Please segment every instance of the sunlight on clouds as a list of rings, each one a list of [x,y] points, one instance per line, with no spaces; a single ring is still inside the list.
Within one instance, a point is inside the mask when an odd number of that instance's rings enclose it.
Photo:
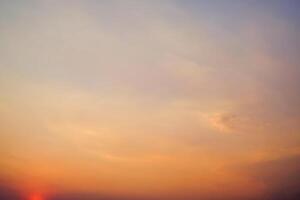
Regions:
[[[47,1],[37,2],[29,1],[28,5],[2,3],[7,12],[0,12],[0,87],[1,91],[0,106],[0,176],[21,188],[26,186],[28,191],[41,189],[53,192],[82,192],[129,197],[134,196],[146,198],[181,199],[256,199],[277,188],[278,177],[274,179],[276,183],[271,184],[265,171],[272,163],[280,169],[284,162],[290,163],[283,169],[288,174],[298,174],[291,169],[298,160],[299,151],[299,74],[296,37],[299,30],[285,18],[270,11],[257,9],[256,3],[231,12],[232,8],[222,4],[209,6],[196,1],[192,9],[187,6],[191,3],[134,1],[130,2],[57,2]]]

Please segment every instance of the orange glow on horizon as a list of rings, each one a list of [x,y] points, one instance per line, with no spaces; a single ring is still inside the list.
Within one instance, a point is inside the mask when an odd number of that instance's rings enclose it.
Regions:
[[[29,200],[44,200],[44,199],[41,194],[40,194],[34,193],[36,194],[31,194],[29,198]]]

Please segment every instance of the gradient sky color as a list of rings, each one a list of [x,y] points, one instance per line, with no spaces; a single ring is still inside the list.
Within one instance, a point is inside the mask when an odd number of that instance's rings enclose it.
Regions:
[[[7,200],[118,200],[197,200],[201,199],[212,200],[291,200],[300,195],[300,32],[300,3],[296,0],[264,0],[260,1],[224,0],[182,0],[148,1],[144,0],[70,1],[35,0],[21,1],[1,0],[0,8],[0,199]]]

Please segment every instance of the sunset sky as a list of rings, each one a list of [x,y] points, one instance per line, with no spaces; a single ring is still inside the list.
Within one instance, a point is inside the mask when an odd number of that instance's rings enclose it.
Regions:
[[[112,0],[100,1],[92,0],[0,0],[0,200],[293,200],[300,195],[300,0]]]

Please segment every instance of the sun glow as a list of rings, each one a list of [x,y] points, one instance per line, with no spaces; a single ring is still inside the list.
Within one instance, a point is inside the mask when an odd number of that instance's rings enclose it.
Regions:
[[[36,194],[31,194],[29,198],[29,200],[44,200],[44,198],[39,194],[38,194],[34,193]]]

